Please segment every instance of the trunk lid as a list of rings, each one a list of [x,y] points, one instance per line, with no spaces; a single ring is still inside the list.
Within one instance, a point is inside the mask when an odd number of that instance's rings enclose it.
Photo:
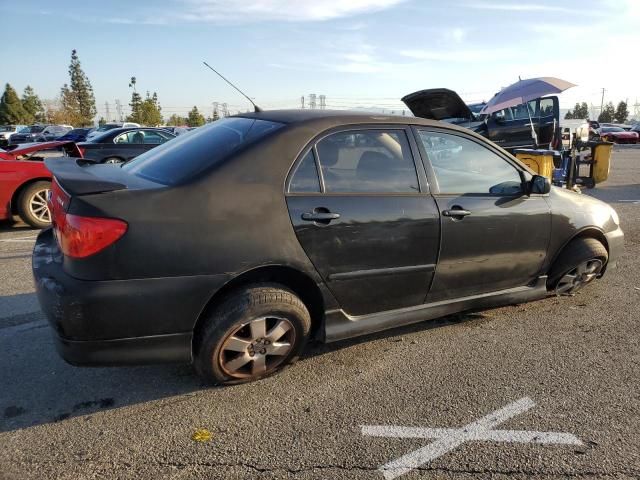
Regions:
[[[424,118],[434,120],[457,119],[474,120],[474,116],[469,108],[455,91],[443,88],[437,88],[418,91],[405,96],[401,99],[416,117]]]

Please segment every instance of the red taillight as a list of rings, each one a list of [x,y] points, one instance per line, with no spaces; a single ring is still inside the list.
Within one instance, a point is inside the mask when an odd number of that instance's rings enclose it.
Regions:
[[[66,213],[70,198],[54,178],[51,190],[51,195],[49,201],[52,223],[57,240],[64,255],[75,258],[83,258],[97,253],[115,242],[124,235],[128,227],[127,223],[119,219],[96,217],[88,217],[70,214]]]
[[[64,225],[57,227],[58,239],[62,252],[66,255],[75,258],[83,258],[94,254],[102,250],[115,242],[124,235],[128,226],[126,222],[118,219],[95,217],[87,217],[69,214],[65,214],[65,218]]]

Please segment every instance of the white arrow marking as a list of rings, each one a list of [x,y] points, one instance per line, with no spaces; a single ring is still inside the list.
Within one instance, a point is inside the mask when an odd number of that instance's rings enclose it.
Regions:
[[[468,441],[488,441],[522,443],[582,445],[581,441],[573,435],[566,433],[508,430],[492,430],[498,425],[534,407],[535,403],[529,397],[524,397],[461,428],[429,428],[382,426],[362,426],[362,434],[368,436],[406,438],[438,439],[426,446],[403,456],[384,465],[379,468],[386,480],[391,480],[433,460],[441,456]]]

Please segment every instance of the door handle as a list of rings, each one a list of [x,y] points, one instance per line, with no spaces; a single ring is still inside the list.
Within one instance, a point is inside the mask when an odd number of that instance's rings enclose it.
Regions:
[[[301,215],[302,220],[308,221],[321,222],[325,222],[327,223],[333,220],[340,218],[340,214],[336,213],[326,212],[308,212]]]
[[[459,217],[462,218],[471,215],[471,211],[465,210],[459,207],[453,207],[452,209],[448,210],[443,210],[442,215],[447,217],[451,217],[455,219]]]

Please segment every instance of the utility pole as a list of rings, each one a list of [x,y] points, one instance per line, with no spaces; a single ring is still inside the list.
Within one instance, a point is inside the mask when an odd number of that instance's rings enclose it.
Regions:
[[[303,94],[301,97],[301,109],[305,109],[305,98]]]
[[[601,101],[600,112],[602,115],[604,104],[604,102],[605,88],[602,88],[602,94]]]
[[[107,123],[110,122],[110,108],[109,103],[107,100],[105,103],[105,109],[106,113],[105,114]]]

